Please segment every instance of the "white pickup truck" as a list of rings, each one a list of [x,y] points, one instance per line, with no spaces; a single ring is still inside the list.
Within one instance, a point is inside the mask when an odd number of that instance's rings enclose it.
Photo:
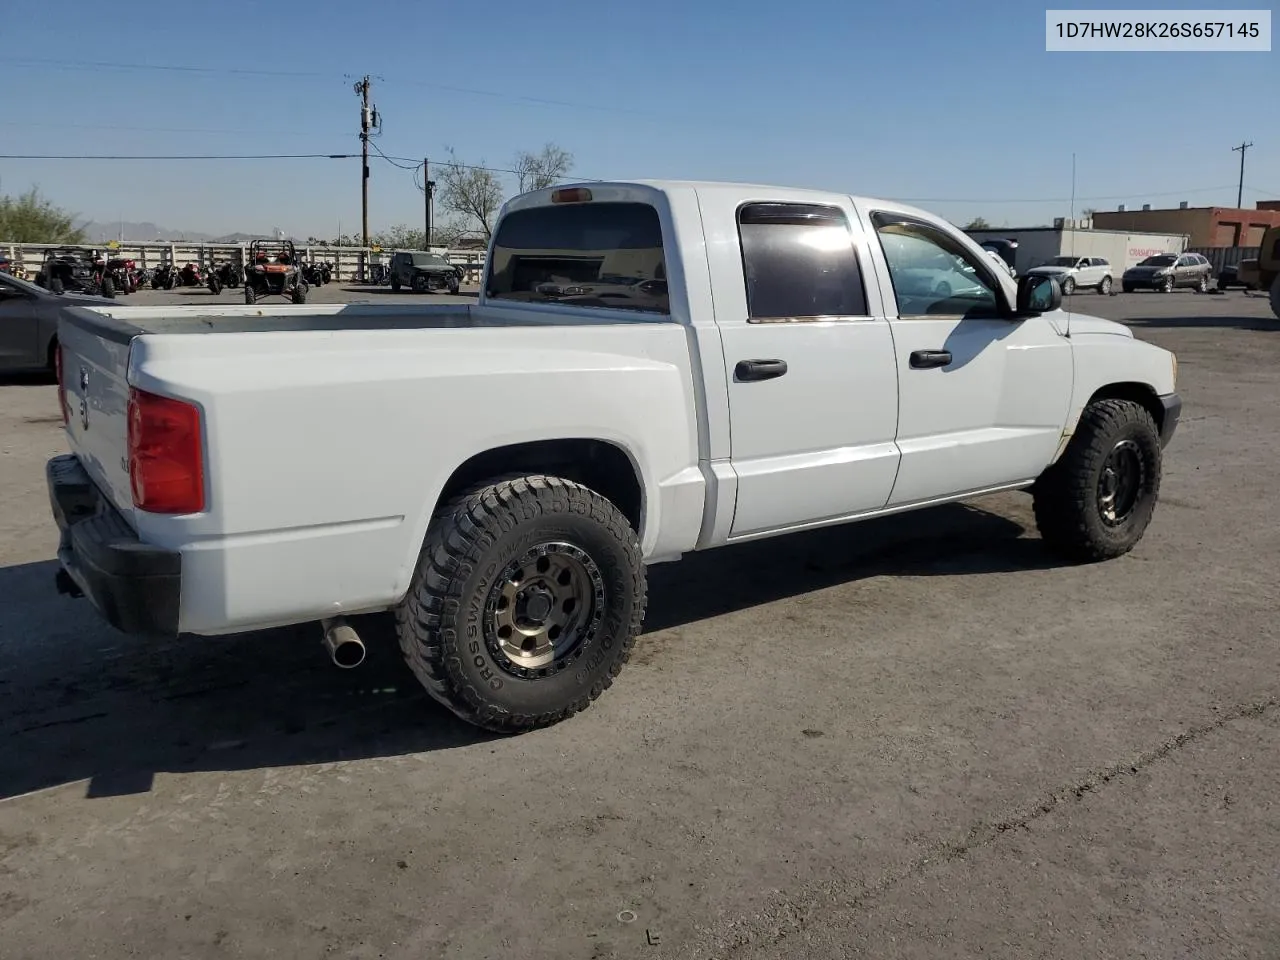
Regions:
[[[364,654],[347,616],[394,609],[407,663],[432,695],[468,722],[504,732],[551,724],[589,706],[626,663],[646,608],[646,566],[693,551],[1028,487],[1043,540],[1070,559],[1111,559],[1133,548],[1153,517],[1164,451],[1180,415],[1175,357],[1109,321],[1063,312],[1056,280],[1035,276],[1016,283],[959,229],[914,207],[839,194],[736,184],[620,181],[542,190],[509,200],[496,227],[477,304],[73,309],[60,325],[59,393],[72,455],[53,458],[47,471],[53,511],[61,531],[59,589],[90,598],[107,621],[127,632],[210,635],[318,621],[336,662],[353,666]]]

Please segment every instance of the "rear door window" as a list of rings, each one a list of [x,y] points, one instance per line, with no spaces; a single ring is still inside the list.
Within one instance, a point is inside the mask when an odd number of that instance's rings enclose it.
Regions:
[[[846,217],[840,207],[790,203],[757,203],[744,206],[739,212],[739,228],[750,323],[868,315],[864,285]]]
[[[501,220],[493,244],[486,283],[488,298],[587,308],[609,308],[660,314],[670,313],[662,229],[657,210],[649,204],[630,202],[588,202],[535,207],[511,212]]]

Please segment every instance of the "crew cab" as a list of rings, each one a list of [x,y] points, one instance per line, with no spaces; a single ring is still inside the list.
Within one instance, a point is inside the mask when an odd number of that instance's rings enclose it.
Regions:
[[[405,659],[430,694],[466,720],[502,732],[551,724],[589,706],[626,663],[646,608],[646,566],[702,550],[1002,491],[1030,488],[1041,536],[1052,549],[1081,562],[1117,557],[1135,547],[1154,515],[1164,450],[1180,417],[1175,357],[1113,322],[1063,311],[1057,280],[1041,275],[1016,282],[964,233],[928,212],[888,201],[779,187],[687,182],[613,182],[537,190],[506,202],[489,247],[484,284],[477,303],[75,308],[60,326],[60,401],[72,454],[51,459],[47,471],[54,516],[61,530],[59,588],[89,597],[109,622],[130,633],[211,635],[317,621],[336,662],[354,666],[363,653],[349,616],[393,610]]]

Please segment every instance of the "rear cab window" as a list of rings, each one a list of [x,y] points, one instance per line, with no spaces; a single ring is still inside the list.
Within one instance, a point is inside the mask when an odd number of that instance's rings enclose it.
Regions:
[[[597,309],[606,308],[665,315],[670,312],[662,227],[656,208],[646,203],[587,201],[526,208],[509,212],[500,222],[493,243],[486,282],[486,295],[489,299]]]

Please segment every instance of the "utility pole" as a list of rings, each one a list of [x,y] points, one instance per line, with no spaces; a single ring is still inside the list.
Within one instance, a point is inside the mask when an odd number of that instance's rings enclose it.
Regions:
[[[429,159],[424,157],[423,170],[425,226],[424,237],[424,246],[429,250],[432,244],[433,218],[433,200],[436,183],[429,176]]]
[[[376,126],[376,114],[370,103],[371,78],[367,75],[355,83],[354,90],[361,99],[361,112],[360,116],[361,130],[360,135],[362,150],[361,184],[362,202],[362,241],[365,248],[370,246],[368,222],[368,184],[370,173],[368,152],[368,145],[371,128]]]
[[[1243,181],[1244,177],[1245,159],[1245,154],[1248,148],[1254,145],[1250,142],[1244,142],[1239,146],[1232,148],[1233,152],[1241,152],[1240,173],[1237,201],[1237,208],[1241,208],[1242,204]]]

